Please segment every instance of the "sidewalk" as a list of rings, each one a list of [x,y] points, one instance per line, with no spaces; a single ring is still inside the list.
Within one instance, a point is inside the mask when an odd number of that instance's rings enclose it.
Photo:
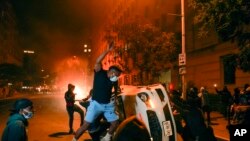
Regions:
[[[212,112],[211,113],[211,120],[212,124],[211,125],[214,131],[215,136],[217,137],[218,141],[229,141],[230,136],[229,133],[228,129],[226,128],[228,124],[227,118],[226,120],[219,112],[215,111],[214,111]]]

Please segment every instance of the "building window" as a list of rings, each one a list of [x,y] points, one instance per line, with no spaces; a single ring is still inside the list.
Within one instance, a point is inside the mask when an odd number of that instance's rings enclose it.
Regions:
[[[235,75],[236,69],[235,64],[233,60],[234,60],[234,57],[230,55],[226,55],[228,56],[224,56],[223,59],[223,68],[224,80],[224,84],[235,84]]]

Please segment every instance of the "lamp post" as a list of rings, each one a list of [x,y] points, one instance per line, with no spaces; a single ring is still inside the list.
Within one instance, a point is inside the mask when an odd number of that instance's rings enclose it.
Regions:
[[[182,49],[180,54],[179,55],[179,74],[181,75],[182,97],[185,101],[186,99],[186,82],[185,78],[186,70],[186,59],[185,42],[185,11],[184,9],[185,5],[184,0],[181,0],[181,14],[173,14],[169,13],[169,15],[178,16],[182,17],[181,18],[181,27],[182,43]]]
[[[183,61],[183,63],[181,66],[179,63],[180,68],[180,72],[182,73],[180,73],[182,77],[181,76],[182,80],[182,97],[185,101],[186,99],[186,85],[185,81],[186,67],[185,68],[186,64],[186,58],[185,43],[185,8],[184,10],[185,5],[185,1],[183,0],[181,0],[181,21],[182,37],[182,50],[181,55],[182,53],[181,57],[183,57],[178,59]],[[182,71],[184,72],[181,72]]]

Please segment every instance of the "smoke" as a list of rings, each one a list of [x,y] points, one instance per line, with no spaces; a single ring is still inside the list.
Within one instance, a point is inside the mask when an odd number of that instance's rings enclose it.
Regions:
[[[40,1],[28,0],[23,1],[17,0],[11,0],[16,17],[17,26],[19,34],[20,47],[24,49],[31,49],[35,51],[43,68],[53,69],[56,64],[67,57],[75,55],[82,56],[82,51],[83,45],[88,39],[92,37],[91,35],[96,33],[96,29],[98,29],[103,26],[106,21],[107,17],[111,11],[110,9],[112,6],[112,0],[44,0]]]
[[[55,69],[58,74],[57,73],[57,78],[55,83],[57,87],[61,89],[62,91],[66,91],[67,89],[67,85],[70,83],[76,86],[75,90],[76,96],[77,99],[81,99],[86,97],[88,94],[88,93],[92,86],[92,76],[91,76],[88,74],[87,73],[88,67],[87,69],[88,64],[86,61],[76,56],[72,56],[74,57],[69,57],[62,60],[57,64]]]

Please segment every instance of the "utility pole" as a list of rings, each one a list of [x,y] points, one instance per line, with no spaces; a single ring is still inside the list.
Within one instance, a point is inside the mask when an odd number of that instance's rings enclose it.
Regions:
[[[185,1],[183,0],[181,0],[181,22],[182,38],[182,51],[180,55],[179,56],[179,72],[181,76],[182,84],[182,97],[185,101],[186,99],[186,85],[185,80],[186,82],[185,78],[186,70],[186,59],[185,42],[185,8],[184,10],[185,5]]]
[[[182,49],[180,54],[179,55],[179,73],[181,76],[182,95],[182,97],[185,101],[186,99],[186,82],[185,78],[186,70],[186,59],[185,42],[185,11],[184,6],[185,8],[185,4],[184,0],[181,0],[181,14],[175,14],[167,13],[170,15],[176,16],[180,16],[181,18],[181,26],[182,42]]]

